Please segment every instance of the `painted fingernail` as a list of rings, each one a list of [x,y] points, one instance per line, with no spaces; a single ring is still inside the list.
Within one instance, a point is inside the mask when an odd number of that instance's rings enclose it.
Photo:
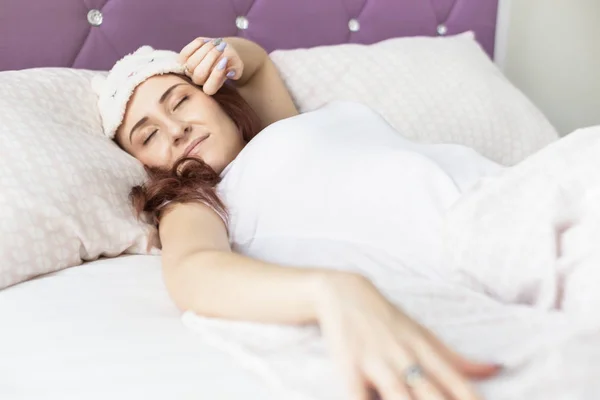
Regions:
[[[235,76],[236,72],[233,70],[230,71],[226,74],[227,78],[233,78]]]
[[[203,41],[203,43],[207,43],[211,41],[213,39],[208,38],[204,38]]]
[[[220,51],[222,52],[225,48],[227,44],[225,41],[221,41],[223,42],[220,42],[220,44],[216,46],[216,50]]]
[[[228,60],[227,57],[224,57],[217,63],[216,68],[217,70],[221,70],[225,69],[225,67],[227,63]]]
[[[214,46],[218,46],[223,40],[222,38],[215,38],[213,42]]]

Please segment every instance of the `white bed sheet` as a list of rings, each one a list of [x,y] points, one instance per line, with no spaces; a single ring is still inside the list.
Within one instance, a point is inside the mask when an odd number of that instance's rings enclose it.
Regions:
[[[159,258],[151,256],[123,256],[88,263],[11,287],[0,292],[0,399],[145,399],[273,399],[267,387],[251,372],[236,365],[229,356],[213,348],[181,324],[180,313],[169,299],[162,281]]]

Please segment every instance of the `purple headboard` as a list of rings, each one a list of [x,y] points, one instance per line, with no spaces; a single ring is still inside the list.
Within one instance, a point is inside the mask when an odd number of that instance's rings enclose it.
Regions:
[[[451,35],[472,29],[489,55],[493,55],[498,0],[0,0],[0,70],[20,69],[36,67],[71,67],[101,70],[109,69],[116,60],[144,44],[178,51],[193,38],[199,36],[220,37],[237,35],[256,41],[268,50],[283,49],[345,43],[372,43],[393,37],[424,35]]]

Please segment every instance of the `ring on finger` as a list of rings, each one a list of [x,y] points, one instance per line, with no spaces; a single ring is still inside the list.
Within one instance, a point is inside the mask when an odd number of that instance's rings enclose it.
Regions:
[[[424,380],[425,376],[424,370],[421,366],[417,364],[413,364],[406,369],[403,374],[403,378],[406,385],[411,389],[416,387],[420,383]]]

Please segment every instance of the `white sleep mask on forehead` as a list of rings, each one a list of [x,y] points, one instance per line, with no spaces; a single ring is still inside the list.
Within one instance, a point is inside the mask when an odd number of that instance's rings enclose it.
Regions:
[[[170,73],[185,74],[185,66],[178,59],[178,53],[166,50],[156,50],[149,46],[143,46],[134,52],[125,56],[114,65],[107,75],[95,75],[91,82],[92,88],[98,96],[98,106],[105,135],[113,140],[119,126],[122,122],[128,102],[136,87],[141,83],[153,76]]]

